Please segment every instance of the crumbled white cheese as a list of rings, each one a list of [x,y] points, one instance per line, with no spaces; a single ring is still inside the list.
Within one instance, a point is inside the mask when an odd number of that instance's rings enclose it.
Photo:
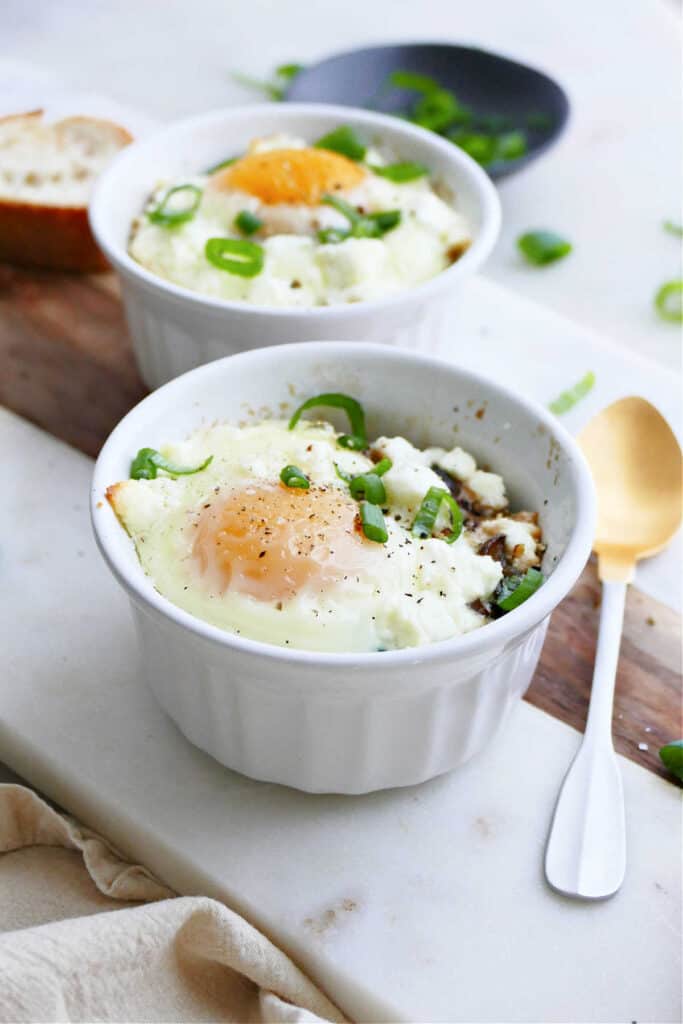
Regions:
[[[449,452],[445,452],[439,459],[435,460],[437,465],[456,479],[463,481],[467,481],[476,471],[476,462],[472,456],[459,447],[456,447]]]
[[[474,492],[483,505],[493,509],[504,509],[507,505],[507,500],[503,478],[499,475],[481,470],[477,470],[466,479],[467,486]]]

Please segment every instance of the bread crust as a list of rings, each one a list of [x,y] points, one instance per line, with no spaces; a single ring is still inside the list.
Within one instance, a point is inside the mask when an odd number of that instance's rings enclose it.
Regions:
[[[89,226],[87,206],[75,206],[34,203],[0,196],[0,261],[26,267],[90,273],[106,271],[110,266],[96,243]],[[73,116],[55,123],[54,127],[59,136],[81,126],[113,137],[121,148],[133,140],[126,129],[108,120],[79,116]],[[0,124],[25,121],[29,125],[43,117],[42,109],[0,117]]]
[[[0,200],[0,261],[6,262],[25,267],[81,272],[101,272],[109,269],[109,264],[96,244],[88,222],[87,208],[46,206]]]

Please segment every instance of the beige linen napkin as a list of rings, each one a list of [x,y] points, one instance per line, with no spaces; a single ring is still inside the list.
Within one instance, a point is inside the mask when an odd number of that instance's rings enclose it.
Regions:
[[[342,1014],[282,952],[243,919],[217,901],[201,897],[177,897],[141,866],[129,864],[101,838],[56,812],[30,790],[19,785],[0,785],[0,1022],[143,1021],[291,1022],[344,1021]]]

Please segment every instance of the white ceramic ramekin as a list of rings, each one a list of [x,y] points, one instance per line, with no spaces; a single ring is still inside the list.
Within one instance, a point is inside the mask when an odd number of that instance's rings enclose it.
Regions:
[[[494,187],[480,167],[456,146],[398,119],[350,108],[319,105],[274,104],[229,109],[183,121],[126,148],[99,179],[90,204],[90,222],[96,239],[118,273],[135,352],[143,378],[151,389],[207,361],[257,347],[301,341],[340,338],[375,341],[420,349],[442,336],[457,338],[457,290],[461,282],[479,268],[494,246],[500,223],[500,204]],[[132,220],[138,215],[155,183],[161,178],[180,179],[243,150],[252,138],[282,131],[314,140],[343,122],[351,125],[368,139],[380,139],[391,145],[402,159],[422,161],[453,191],[456,201],[473,229],[473,245],[452,267],[421,285],[373,302],[301,310],[276,309],[214,299],[171,284],[145,270],[128,255],[127,246]]]
[[[536,666],[550,614],[575,582],[589,556],[594,528],[594,496],[589,470],[575,442],[546,410],[480,377],[443,362],[384,346],[340,342],[299,344],[251,351],[195,369],[149,395],[122,420],[105,444],[95,466],[92,494],[92,517],[99,548],[132,602],[144,673],[160,703],[190,740],[227,766],[252,777],[316,792],[356,793],[416,783],[455,767],[489,743],[514,702],[525,692]],[[141,568],[131,541],[105,499],[106,486],[128,477],[131,459],[141,446],[157,447],[218,419],[239,421],[286,413],[306,397],[331,390],[349,393],[364,403],[370,436],[404,434],[419,445],[463,446],[504,475],[512,501],[520,507],[538,511],[548,547],[543,566],[549,579],[526,603],[504,617],[465,636],[419,648],[368,654],[321,654],[282,648],[234,636],[193,617],[161,596]]]

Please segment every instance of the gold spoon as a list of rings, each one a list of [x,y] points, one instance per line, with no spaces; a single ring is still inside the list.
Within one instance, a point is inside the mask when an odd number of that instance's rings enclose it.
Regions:
[[[587,722],[583,740],[562,785],[546,850],[545,871],[550,886],[567,895],[594,900],[611,896],[620,888],[625,874],[626,850],[622,781],[611,737],[613,700],[627,586],[632,581],[637,560],[663,550],[678,529],[682,518],[682,454],[678,443],[666,421],[652,405],[642,398],[628,397],[612,404],[590,421],[578,439],[590,466],[597,492],[598,518],[594,548],[598,558],[598,575],[602,582],[602,599],[595,667]]]

